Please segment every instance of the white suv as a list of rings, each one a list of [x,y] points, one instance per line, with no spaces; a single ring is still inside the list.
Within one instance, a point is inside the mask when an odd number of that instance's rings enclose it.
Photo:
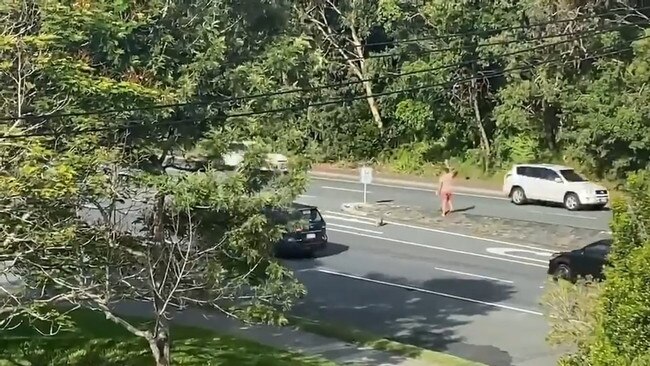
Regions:
[[[562,203],[569,210],[578,210],[584,207],[589,206],[602,208],[608,203],[609,199],[608,191],[603,187],[587,180],[577,173],[572,168],[564,166],[547,164],[521,164],[515,166],[504,176],[503,193],[509,197],[514,204],[520,205],[532,201],[540,201]]]
[[[243,142],[237,142],[229,144],[228,151],[222,157],[224,165],[231,168],[237,168],[244,160],[245,153],[255,145],[255,142],[249,141],[245,141]],[[283,172],[288,172],[288,159],[285,155],[276,153],[266,153],[265,166],[261,167],[261,170],[271,170]]]

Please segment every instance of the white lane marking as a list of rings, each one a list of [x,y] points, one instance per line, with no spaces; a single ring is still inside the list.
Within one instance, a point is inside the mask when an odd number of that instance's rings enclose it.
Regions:
[[[547,266],[538,264],[505,258],[482,254],[469,252],[447,248],[440,247],[428,245],[384,237],[377,236],[365,234],[343,230],[337,229],[330,229],[330,231],[343,233],[365,237],[375,239],[382,240],[413,246],[430,249],[478,257],[514,263],[530,266],[542,268],[547,268]]]
[[[515,283],[514,282],[510,280],[506,280],[493,277],[475,274],[464,272],[447,269],[438,267],[433,268],[439,271],[452,273],[466,276],[479,278],[500,282],[511,284]]]
[[[489,302],[450,294],[407,285],[372,279],[365,277],[348,274],[323,268],[318,268],[314,270],[323,273],[372,283],[419,292],[462,301],[499,308],[534,315],[542,316],[543,313],[535,311],[497,303]]]
[[[301,198],[317,198],[317,196],[302,194],[298,196]]]
[[[383,232],[365,229],[355,227],[351,226],[329,223],[328,226],[329,227],[337,227],[341,228],[354,230],[376,234],[383,234]]]
[[[419,226],[402,223],[393,221],[385,220],[384,218],[383,222],[387,224],[409,228],[423,230],[443,234],[467,238],[477,240],[490,242],[494,243],[535,250],[539,250],[541,251],[546,249],[530,245],[520,244],[494,239],[481,237],[453,232],[442,230]],[[326,213],[340,215],[340,216],[356,218],[363,218],[365,217],[343,213],[331,211],[325,211]]]
[[[552,212],[546,212],[535,210],[528,210],[529,212],[537,214],[548,215],[552,215],[565,217],[576,218],[586,219],[593,220],[597,220],[598,218],[590,216],[573,214],[560,213]]]
[[[359,193],[363,193],[363,190],[356,189],[352,189],[339,187],[325,186],[321,186],[320,188],[332,190],[344,191],[351,192]],[[372,193],[371,191],[367,191],[366,193]]]
[[[371,219],[362,220],[362,219],[351,218],[339,217],[328,215],[327,214],[322,216],[326,219],[338,220],[347,222],[351,222],[369,225],[376,226],[376,222],[372,221],[370,221]]]
[[[554,253],[550,252],[537,252],[523,249],[501,248],[487,248],[486,251],[493,254],[519,259],[523,259],[536,262],[543,263],[548,263],[548,259]],[[518,255],[508,254],[511,252],[520,252],[527,253],[538,256],[544,257],[548,258],[545,260],[537,259]]]
[[[428,192],[436,192],[436,190],[424,188],[405,186],[394,185],[378,183],[373,183],[368,186],[374,186],[390,188],[409,190]],[[500,200],[505,200],[509,201],[510,199],[508,198],[496,196],[457,192],[454,192],[455,195],[482,198]],[[320,180],[353,184],[360,184],[358,181],[341,179],[320,177],[312,176],[311,178],[316,180]]]

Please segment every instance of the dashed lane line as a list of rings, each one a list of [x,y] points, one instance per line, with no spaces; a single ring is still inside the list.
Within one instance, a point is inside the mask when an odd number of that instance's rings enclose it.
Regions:
[[[373,239],[388,241],[405,245],[446,252],[471,256],[482,258],[495,260],[519,264],[529,266],[543,268],[547,269],[546,265],[534,263],[535,259],[530,259],[526,258],[529,262],[483,254],[470,252],[448,248],[422,244],[413,242],[386,237],[366,234],[333,228],[330,231],[360,236]]]

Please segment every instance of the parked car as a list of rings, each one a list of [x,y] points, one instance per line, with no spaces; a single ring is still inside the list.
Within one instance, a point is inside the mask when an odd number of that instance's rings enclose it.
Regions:
[[[239,142],[231,143],[228,148],[228,152],[222,156],[223,164],[227,167],[234,169],[240,166],[244,159],[244,155],[255,145],[255,142],[249,141],[245,141],[243,142]],[[265,161],[267,164],[260,169],[267,170],[285,172],[288,170],[288,159],[285,155],[277,153],[267,153]]]
[[[557,203],[561,203],[569,210],[577,210],[587,207],[603,208],[609,201],[609,195],[606,188],[589,181],[569,167],[559,165],[543,164],[520,164],[515,166],[504,176],[503,191],[511,200],[515,204],[520,205],[534,201],[541,201]]]
[[[607,257],[611,249],[612,239],[603,239],[592,243],[582,248],[570,251],[555,253],[549,261],[548,273],[555,279],[562,279],[574,282],[579,278],[589,276],[595,279],[600,280],[604,279],[603,269],[607,263]]]
[[[289,210],[281,212],[274,212],[275,217],[287,226],[287,230],[280,241],[275,245],[275,253],[277,257],[292,256],[314,256],[317,251],[325,249],[328,242],[328,238],[326,230],[326,223],[317,207],[295,203]]]

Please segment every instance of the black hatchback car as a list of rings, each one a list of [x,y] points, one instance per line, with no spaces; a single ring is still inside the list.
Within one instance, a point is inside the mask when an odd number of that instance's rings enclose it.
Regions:
[[[327,246],[328,240],[326,229],[326,223],[316,206],[312,206],[294,203],[289,211],[284,213],[287,230],[280,241],[275,245],[275,252],[276,256],[292,256],[297,255],[312,256],[318,251],[323,249]]]
[[[592,243],[582,248],[566,252],[555,253],[552,257],[549,262],[548,274],[553,276],[554,279],[562,279],[574,282],[579,278],[590,276],[597,280],[604,280],[603,269],[607,262],[607,257],[611,249],[612,239],[603,239]]]

